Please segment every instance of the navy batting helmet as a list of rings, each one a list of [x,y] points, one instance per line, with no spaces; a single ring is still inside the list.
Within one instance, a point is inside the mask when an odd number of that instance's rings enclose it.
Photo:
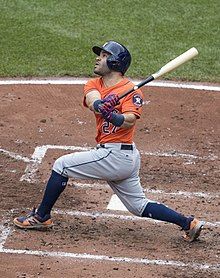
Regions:
[[[127,48],[121,44],[117,42],[113,41],[109,41],[104,44],[104,45],[100,47],[98,46],[94,46],[92,49],[93,51],[96,55],[100,55],[100,52],[103,50],[111,54],[107,59],[107,64],[108,68],[115,71],[120,72],[124,75],[128,68],[129,68],[131,61],[131,56]]]

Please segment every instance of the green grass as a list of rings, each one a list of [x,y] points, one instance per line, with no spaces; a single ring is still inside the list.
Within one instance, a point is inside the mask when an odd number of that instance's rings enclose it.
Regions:
[[[0,16],[0,77],[27,76],[91,76],[93,72],[94,55],[91,51],[91,47],[95,44],[101,44],[110,39],[116,40],[126,45],[132,53],[133,60],[127,75],[131,77],[142,78],[156,71],[167,62],[192,47],[196,47],[199,52],[199,56],[163,78],[182,80],[199,81],[220,82],[220,51],[219,47],[220,41],[220,0],[214,0],[156,0],[152,1],[142,0],[120,0],[104,1],[74,0],[59,1],[53,0],[0,0],[1,11]]]

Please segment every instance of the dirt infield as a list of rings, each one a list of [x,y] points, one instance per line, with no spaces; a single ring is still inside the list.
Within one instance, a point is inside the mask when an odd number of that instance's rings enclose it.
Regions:
[[[95,138],[94,119],[89,112],[82,107],[82,85],[1,85],[0,90],[0,129],[1,133],[0,150],[0,174],[1,178],[0,197],[0,277],[113,277],[117,278],[166,277],[220,277],[220,194],[219,190],[220,168],[220,127],[220,92],[185,89],[157,88],[148,86],[143,89],[145,96],[144,113],[138,124],[135,141],[142,155],[142,164],[140,175],[143,186],[149,198],[161,202],[187,215],[193,214],[207,222],[200,239],[192,244],[188,244],[182,240],[182,231],[173,225],[135,217],[121,208],[118,200],[113,198],[111,189],[102,181],[70,181],[66,189],[57,203],[53,215],[55,225],[53,229],[46,231],[25,231],[13,228],[12,218],[25,212],[41,201],[45,184],[55,159],[65,153],[95,147]],[[107,209],[111,205],[114,209]]]

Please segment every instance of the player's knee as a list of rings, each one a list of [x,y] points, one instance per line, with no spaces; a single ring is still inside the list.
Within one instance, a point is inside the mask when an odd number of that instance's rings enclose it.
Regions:
[[[64,160],[62,156],[57,159],[56,160],[54,163],[53,168],[54,171],[62,175],[64,174],[64,166],[65,168],[64,164]]]
[[[136,216],[138,216],[138,217],[142,215],[139,213],[140,212],[134,209],[129,209],[129,212]]]
[[[136,207],[132,207],[128,206],[127,208],[129,212],[136,216],[141,217],[142,215],[142,210],[140,210],[140,209]]]
[[[124,201],[124,202],[122,201],[124,205],[130,213],[136,216],[141,217],[142,217],[142,214],[145,207],[149,200],[145,198],[137,198],[135,202],[128,202]]]

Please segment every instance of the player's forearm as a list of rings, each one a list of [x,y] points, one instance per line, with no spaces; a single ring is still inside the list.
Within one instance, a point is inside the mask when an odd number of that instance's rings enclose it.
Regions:
[[[134,127],[134,123],[129,122],[125,121],[124,122],[121,127],[124,128],[126,128],[127,129],[132,127],[133,125]]]
[[[123,114],[124,118],[124,121],[121,127],[124,128],[130,128],[135,125],[136,120],[136,116],[133,114]]]
[[[101,96],[99,92],[95,90],[90,92],[86,95],[86,103],[88,107],[91,111],[94,111],[94,107],[93,105],[96,100],[101,99]]]

